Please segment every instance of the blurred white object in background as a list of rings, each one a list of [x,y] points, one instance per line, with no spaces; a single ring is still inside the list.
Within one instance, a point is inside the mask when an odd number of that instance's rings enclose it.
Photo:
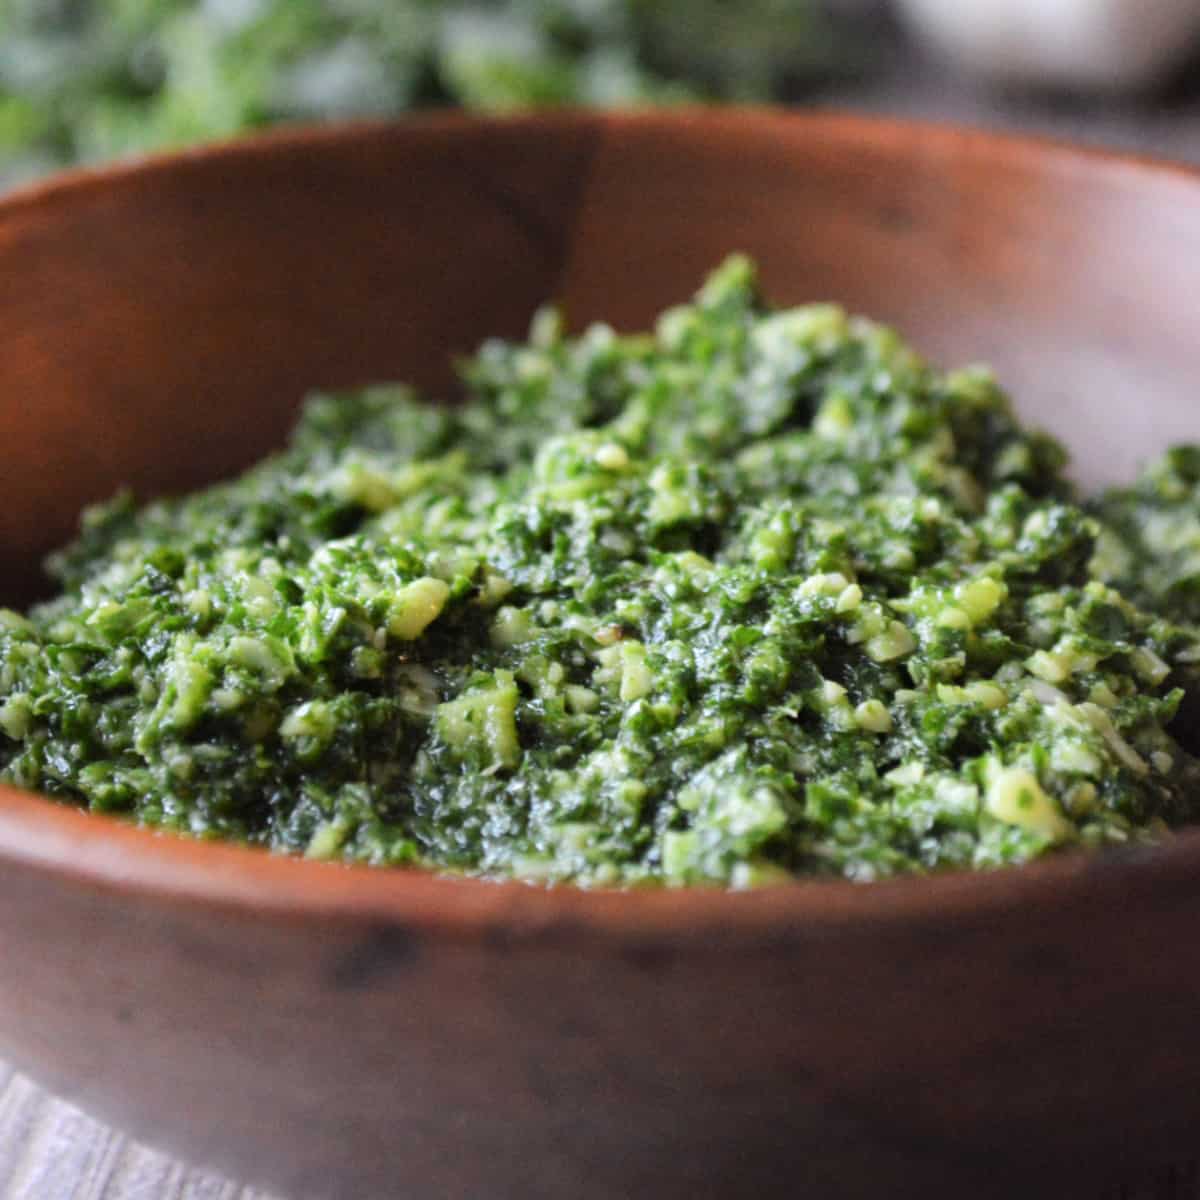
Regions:
[[[1200,38],[1200,0],[896,0],[902,15],[916,34],[955,65],[994,81],[1107,92],[1139,90],[1160,82],[1184,62]]]

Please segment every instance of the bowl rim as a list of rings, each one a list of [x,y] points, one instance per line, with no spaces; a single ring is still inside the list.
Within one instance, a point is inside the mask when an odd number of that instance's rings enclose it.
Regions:
[[[503,933],[507,939],[655,938],[712,949],[855,928],[870,930],[995,919],[1005,912],[1095,899],[1126,900],[1138,892],[1200,894],[1200,829],[1183,830],[1158,844],[1095,854],[1066,855],[1022,867],[897,878],[864,885],[845,880],[807,879],[737,893],[714,887],[594,889],[451,876],[422,868],[384,868],[313,861],[250,847],[139,828],[118,817],[87,813],[31,792],[0,784],[0,869],[24,870],[104,895],[179,905],[203,904],[236,916],[404,924],[416,930],[475,941]],[[517,127],[545,134],[591,132],[599,144],[631,128],[680,133],[800,131],[849,146],[871,144],[909,153],[984,158],[996,165],[1029,164],[1043,171],[1097,171],[1170,180],[1200,190],[1200,169],[1184,164],[1047,137],[817,108],[799,111],[767,106],[685,106],[673,109],[564,110],[499,115],[441,112],[393,119],[290,126],[174,152],[74,168],[13,189],[0,199],[0,225],[31,210],[51,220],[58,206],[114,189],[152,185],[155,179],[196,169],[228,171],[245,159],[283,158],[332,146],[414,136],[448,137],[492,127]]]

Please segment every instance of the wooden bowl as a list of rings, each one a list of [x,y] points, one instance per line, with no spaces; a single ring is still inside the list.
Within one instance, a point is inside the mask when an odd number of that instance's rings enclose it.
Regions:
[[[1161,848],[998,873],[862,886],[815,883],[738,896],[713,891],[585,894],[308,863],[148,833],[0,789],[0,1052],[66,1095],[160,1146],[298,1196],[558,1197],[1097,1195],[1108,1180],[1190,1153],[1200,1108],[1200,835],[1182,835]],[[280,136],[62,179],[0,202],[0,581],[9,604],[33,594],[40,554],[70,535],[80,506],[128,484],[144,494],[190,487],[237,469],[279,440],[305,388],[398,377],[444,386],[448,359],[490,333],[519,333],[539,300],[562,297],[577,322],[600,316],[631,328],[689,292],[706,269],[733,248],[755,255],[778,302],[831,298],[895,323],[937,357],[994,361],[1028,415],[1057,431],[1077,450],[1080,477],[1126,476],[1141,458],[1200,425],[1200,177],[1182,170],[980,133],[835,117],[717,111],[625,116],[446,118]]]

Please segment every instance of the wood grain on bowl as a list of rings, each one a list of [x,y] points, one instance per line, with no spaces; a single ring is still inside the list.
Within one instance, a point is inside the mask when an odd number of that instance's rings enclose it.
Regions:
[[[1125,1173],[1187,1155],[1200,1114],[1199,837],[1184,834],[1162,849],[994,875],[877,885],[798,885],[753,895],[552,891],[297,862],[140,832],[0,788],[0,1051],[48,1083],[162,1146],[299,1196],[973,1196],[1093,1195]],[[1170,168],[960,131],[833,117],[714,111],[618,116],[415,119],[396,125],[302,132],[64,179],[0,203],[0,602],[15,603],[36,590],[38,557],[69,534],[81,505],[127,485],[143,494],[183,489],[241,467],[280,439],[302,390],[399,376],[444,389],[449,358],[489,333],[518,333],[540,299],[560,295],[575,315],[637,326],[731,249],[755,255],[779,303],[829,297],[892,322],[939,356],[995,361],[1025,413],[1067,438],[1086,478],[1128,475],[1131,462],[1194,432],[1200,356],[1200,177]]]

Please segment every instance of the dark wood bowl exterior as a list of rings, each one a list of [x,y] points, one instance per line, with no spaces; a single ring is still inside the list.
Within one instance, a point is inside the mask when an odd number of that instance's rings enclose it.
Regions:
[[[301,1196],[1095,1196],[1118,1176],[1189,1154],[1200,1111],[1200,834],[1154,850],[1019,871],[875,885],[801,885],[750,895],[552,891],[282,860],[247,850],[151,835],[0,788],[0,1051],[50,1085],[167,1149]],[[644,115],[414,119],[397,125],[302,132],[69,178],[0,202],[0,600],[13,603],[36,592],[38,557],[70,534],[80,506],[126,484],[145,494],[186,488],[236,469],[279,441],[303,389],[403,376],[445,390],[448,359],[490,333],[519,333],[541,299],[560,296],[577,322],[598,316],[633,327],[689,291],[704,270],[733,248],[758,257],[769,293],[782,303],[829,297],[893,322],[939,357],[992,360],[1030,414],[1069,438],[1089,479],[1120,475],[1164,441],[1195,434],[1200,354],[1200,178],[1181,170],[976,133],[830,116],[696,110]]]

